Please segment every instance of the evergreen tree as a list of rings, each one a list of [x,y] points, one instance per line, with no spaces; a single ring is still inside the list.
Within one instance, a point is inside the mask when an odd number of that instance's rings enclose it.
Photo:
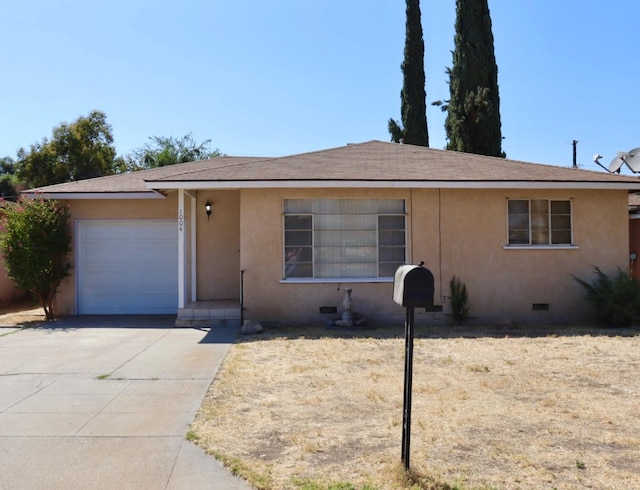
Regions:
[[[420,4],[419,0],[406,0],[406,32],[404,54],[404,60],[401,66],[403,73],[403,87],[401,93],[401,115],[403,127],[393,119],[388,120],[388,128],[392,141],[399,142],[401,138],[408,144],[424,146],[429,146],[426,112],[426,99],[424,61],[424,45],[421,19]]]
[[[453,54],[453,67],[447,70],[450,77],[450,100],[443,104],[443,110],[448,112],[445,125],[448,142],[446,149],[485,155],[503,157],[500,115],[500,107],[497,74],[498,70],[494,53],[494,44],[488,0],[456,0],[455,47]]]

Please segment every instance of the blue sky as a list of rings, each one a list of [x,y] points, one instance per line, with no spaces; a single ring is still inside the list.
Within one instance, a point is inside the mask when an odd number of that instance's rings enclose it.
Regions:
[[[182,136],[191,132],[196,140],[212,139],[212,146],[229,155],[274,156],[306,152],[375,139],[386,141],[388,117],[399,119],[406,4],[401,0],[207,0],[111,0],[105,3],[82,0],[0,0],[0,156],[15,156],[18,149],[51,136],[51,128],[97,109],[104,111],[113,129],[117,152],[123,155],[145,144],[150,136]],[[617,152],[640,146],[640,116],[637,102],[640,83],[640,37],[635,28],[640,18],[640,3],[635,0],[489,0],[499,75],[503,147],[510,159],[570,166],[572,158],[571,140],[578,140],[578,162],[582,168],[598,170],[591,157],[599,152],[607,166]],[[445,148],[444,114],[430,102],[449,97],[445,68],[451,65],[455,15],[455,0],[422,0],[421,5],[425,45],[425,62],[430,146]]]

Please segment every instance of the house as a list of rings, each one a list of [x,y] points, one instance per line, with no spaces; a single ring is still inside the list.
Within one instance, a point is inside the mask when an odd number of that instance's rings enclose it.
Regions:
[[[630,261],[630,272],[632,277],[636,279],[640,279],[640,268],[638,265],[638,257],[640,257],[640,194],[629,194],[629,239]]]
[[[57,314],[177,314],[182,319],[238,320],[241,300],[245,319],[293,324],[326,322],[325,312],[341,311],[345,287],[352,288],[353,308],[374,323],[403,322],[404,310],[392,301],[394,271],[400,264],[424,262],[435,277],[435,303],[444,313],[416,311],[416,322],[442,322],[448,310],[449,281],[454,274],[468,286],[470,315],[478,322],[532,322],[581,320],[588,316],[588,307],[572,274],[588,279],[595,264],[606,272],[628,267],[629,249],[628,195],[640,189],[638,178],[376,141],[278,158],[227,157],[50,186],[27,191],[67,202],[73,222],[74,250],[72,275],[62,284],[57,299]],[[211,204],[210,216],[204,205]]]

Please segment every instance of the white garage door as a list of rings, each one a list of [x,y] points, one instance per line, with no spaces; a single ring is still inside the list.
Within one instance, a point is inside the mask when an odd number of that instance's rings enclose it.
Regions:
[[[78,221],[77,261],[78,314],[173,314],[177,313],[178,297],[178,235],[176,223],[172,221],[138,220],[117,221]]]

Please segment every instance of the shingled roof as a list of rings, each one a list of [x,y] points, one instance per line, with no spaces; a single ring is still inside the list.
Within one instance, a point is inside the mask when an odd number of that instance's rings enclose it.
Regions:
[[[130,194],[141,193],[146,194],[155,193],[146,186],[146,179],[154,179],[171,178],[182,173],[186,173],[223,166],[238,164],[253,160],[264,160],[264,158],[246,157],[231,157],[225,156],[212,159],[186,163],[127,173],[57,184],[26,190],[22,194],[34,194],[38,193],[49,194],[70,194],[74,193],[83,194],[109,193],[120,194]]]
[[[152,192],[156,190],[184,188],[189,189],[261,187],[388,187],[509,188],[522,187],[553,188],[612,188],[640,190],[640,180],[636,177],[518,161],[416,146],[374,141],[331,149],[275,158],[224,157],[125,174],[45,187],[35,190],[46,194],[77,193]]]

